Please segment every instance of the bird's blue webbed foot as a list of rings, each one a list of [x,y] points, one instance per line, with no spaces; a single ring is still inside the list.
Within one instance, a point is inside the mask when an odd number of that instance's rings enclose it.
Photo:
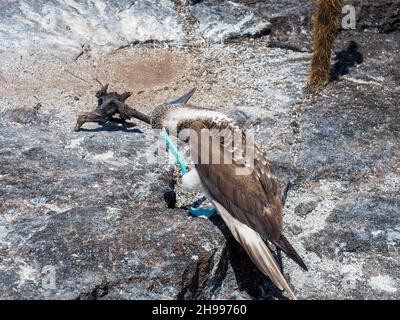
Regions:
[[[200,208],[200,205],[207,199],[206,197],[202,197],[195,201],[189,209],[189,213],[193,216],[198,217],[210,218],[217,214],[217,212],[218,212],[216,208]]]

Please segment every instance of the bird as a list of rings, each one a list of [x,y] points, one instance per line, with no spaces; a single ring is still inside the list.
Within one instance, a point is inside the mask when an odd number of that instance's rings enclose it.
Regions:
[[[200,107],[187,103],[194,93],[193,89],[182,97],[157,106],[150,116],[150,123],[153,128],[165,130],[170,134],[176,134],[179,139],[189,143],[192,158],[196,158],[194,168],[182,177],[182,186],[191,191],[202,191],[216,209],[235,239],[240,243],[256,266],[264,275],[268,276],[279,289],[286,291],[291,299],[298,299],[288,284],[272,254],[269,244],[274,244],[278,251],[283,251],[301,267],[307,271],[307,267],[300,256],[282,233],[283,223],[280,187],[273,169],[268,162],[266,154],[254,142],[252,152],[248,152],[248,136],[241,126],[232,119],[220,112],[207,108]],[[241,144],[232,144],[233,139],[238,132],[240,136]],[[214,150],[218,151],[215,156]]]

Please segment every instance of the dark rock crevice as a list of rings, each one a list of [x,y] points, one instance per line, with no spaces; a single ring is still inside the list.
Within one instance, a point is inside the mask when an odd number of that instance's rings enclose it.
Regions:
[[[202,252],[196,261],[191,261],[186,268],[182,276],[182,280],[181,289],[177,296],[177,299],[182,300],[195,300],[210,299],[211,297],[207,296],[205,290],[210,278],[210,273],[213,267],[214,259],[215,252]]]
[[[113,284],[106,281],[105,281],[100,284],[95,286],[91,291],[87,292],[80,293],[76,300],[98,300],[104,298],[108,294],[110,287]]]

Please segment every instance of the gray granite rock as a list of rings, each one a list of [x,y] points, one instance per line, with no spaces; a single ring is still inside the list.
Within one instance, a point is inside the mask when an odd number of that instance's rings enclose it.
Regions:
[[[0,10],[2,14],[0,18],[0,42],[3,48],[16,51],[23,55],[40,50],[41,54],[60,55],[76,58],[83,52],[91,54],[110,52],[124,46],[137,42],[160,41],[174,41],[182,44],[185,40],[185,35],[182,30],[182,17],[175,11],[173,2],[168,0],[158,1],[139,0],[135,1],[74,1],[62,2],[53,0],[49,1],[9,1],[0,3]]]
[[[190,7],[190,13],[195,17],[199,24],[198,31],[204,39],[214,42],[222,42],[226,40],[243,36],[250,36],[254,37],[263,35],[270,31],[271,25],[268,21],[261,16],[258,16],[256,10],[241,4],[228,1],[224,1],[221,3],[216,3],[210,0],[208,1],[203,1]]]

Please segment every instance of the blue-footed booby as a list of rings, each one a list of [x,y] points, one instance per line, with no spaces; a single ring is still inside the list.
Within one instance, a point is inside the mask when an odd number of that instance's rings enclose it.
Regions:
[[[280,187],[274,172],[268,163],[266,156],[255,143],[250,153],[247,148],[248,142],[246,132],[234,121],[220,112],[187,104],[194,91],[193,90],[180,98],[156,107],[150,117],[150,122],[153,128],[164,129],[170,134],[176,133],[179,138],[189,143],[192,158],[196,157],[195,168],[182,177],[182,185],[190,190],[196,191],[201,190],[215,207],[236,240],[241,244],[260,271],[271,279],[280,290],[285,290],[292,299],[297,299],[283,275],[269,248],[268,243],[274,244],[277,249],[284,252],[305,270],[306,266],[300,257],[282,233],[283,222]],[[239,131],[241,143],[236,144],[231,141]],[[189,132],[181,137],[185,129]],[[243,169],[248,169],[248,173],[243,173]],[[218,150],[217,155],[211,150]]]

